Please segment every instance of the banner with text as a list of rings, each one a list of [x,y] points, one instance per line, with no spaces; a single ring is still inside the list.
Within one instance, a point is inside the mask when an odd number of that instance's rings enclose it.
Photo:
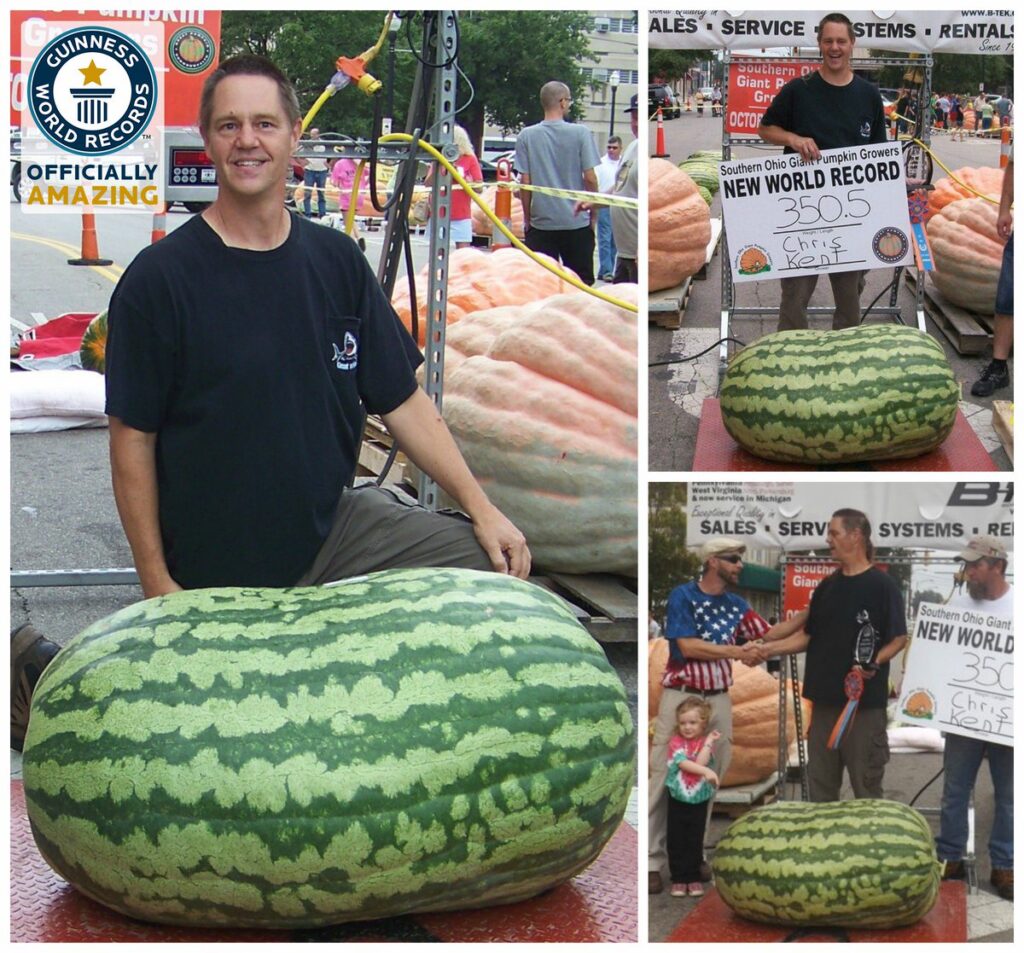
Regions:
[[[808,561],[786,562],[784,569],[784,586],[783,590],[782,619],[787,620],[809,607],[811,597],[820,583],[834,573],[838,567],[837,563],[829,561]],[[875,562],[876,568],[888,572],[889,564]]]
[[[898,52],[979,54],[1012,56],[1014,49],[1014,11],[908,10],[892,12],[848,11],[858,47]],[[714,10],[677,11],[653,10],[648,15],[648,46],[654,48],[754,50],[770,47],[817,48],[817,25],[830,10],[776,12],[765,10],[734,12]]]
[[[1013,624],[1011,618],[963,608],[924,602],[920,605],[903,677],[897,717],[903,722],[1006,745],[1013,746]]]
[[[847,507],[865,512],[872,526],[872,539],[876,546],[959,551],[971,536],[990,535],[1001,538],[1012,551],[1013,529],[1013,482],[801,483],[783,481],[769,483],[691,482],[688,491],[687,546],[697,546],[709,538],[726,535],[740,540],[750,547],[780,548],[786,551],[826,550],[825,535],[832,512]]]
[[[757,62],[741,61],[730,64],[728,76],[727,107],[725,114],[725,131],[733,135],[747,136],[756,135],[763,115],[779,90],[789,81],[807,75],[820,67],[818,61],[806,61],[762,60]]]
[[[912,265],[914,260],[900,143],[893,142],[822,151],[820,160],[806,164],[798,154],[733,160],[719,164],[723,213],[734,283],[796,276]]]

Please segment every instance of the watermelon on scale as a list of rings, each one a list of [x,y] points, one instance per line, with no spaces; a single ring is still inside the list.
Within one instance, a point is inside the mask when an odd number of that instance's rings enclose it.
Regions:
[[[775,925],[862,928],[888,928],[914,924],[929,912],[938,897],[942,865],[937,859],[932,831],[921,813],[902,803],[878,798],[825,803],[781,802],[753,810],[730,825],[717,844],[712,863],[716,888],[725,903],[738,915],[750,920]]]
[[[485,906],[526,899],[567,880],[589,865],[619,826],[634,779],[635,734],[622,685],[600,649],[563,601],[541,588],[505,575],[451,569],[385,571],[323,588],[193,590],[144,601],[100,621],[75,638],[46,670],[35,692],[23,761],[27,809],[38,848],[53,868],[85,894],[131,917],[172,924],[296,928],[412,913]]]

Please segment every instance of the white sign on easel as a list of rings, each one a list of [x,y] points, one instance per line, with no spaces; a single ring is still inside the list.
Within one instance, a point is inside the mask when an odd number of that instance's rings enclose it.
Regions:
[[[721,197],[734,283],[825,273],[914,265],[914,260],[901,143],[891,142],[822,151],[820,160],[807,163],[796,153],[720,162]]]
[[[1013,746],[1013,626],[1011,618],[959,607],[922,603],[919,608],[897,708],[897,718],[904,723],[934,728],[945,732]]]

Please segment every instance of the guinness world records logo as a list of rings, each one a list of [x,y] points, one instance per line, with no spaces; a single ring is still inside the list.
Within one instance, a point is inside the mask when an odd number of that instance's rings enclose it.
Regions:
[[[32,119],[43,136],[61,150],[81,156],[96,157],[123,150],[144,132],[154,115],[158,96],[156,71],[144,51],[128,36],[108,27],[89,25],[68,30],[47,43],[35,58],[29,73],[27,101]]]
[[[168,41],[168,56],[172,65],[180,71],[189,74],[197,74],[203,72],[213,63],[216,53],[215,44],[210,34],[202,28],[189,25],[175,32]]]

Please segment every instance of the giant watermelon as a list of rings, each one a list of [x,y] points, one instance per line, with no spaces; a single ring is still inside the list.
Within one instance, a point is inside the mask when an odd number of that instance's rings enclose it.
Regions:
[[[782,802],[754,810],[731,824],[717,844],[712,863],[716,888],[723,901],[739,916],[759,922],[787,926],[887,928],[913,924],[931,910],[938,895],[942,865],[936,858],[933,836],[926,820],[916,810],[898,802],[875,798],[826,803]]]
[[[101,620],[74,639],[46,671],[36,689],[24,754],[24,784],[29,817],[38,847],[52,867],[85,894],[131,917],[174,924],[287,928],[520,901],[571,878],[594,860],[620,823],[634,777],[635,735],[621,684],[598,647],[565,604],[541,588],[508,576],[464,570],[390,570],[325,588],[196,590],[148,600]]]
[[[721,413],[726,430],[746,451],[768,460],[806,464],[836,464],[918,456],[939,447],[953,428],[960,390],[942,347],[926,333],[900,325],[864,325],[839,331],[796,330],[771,333],[739,351],[726,371],[720,390]]]

